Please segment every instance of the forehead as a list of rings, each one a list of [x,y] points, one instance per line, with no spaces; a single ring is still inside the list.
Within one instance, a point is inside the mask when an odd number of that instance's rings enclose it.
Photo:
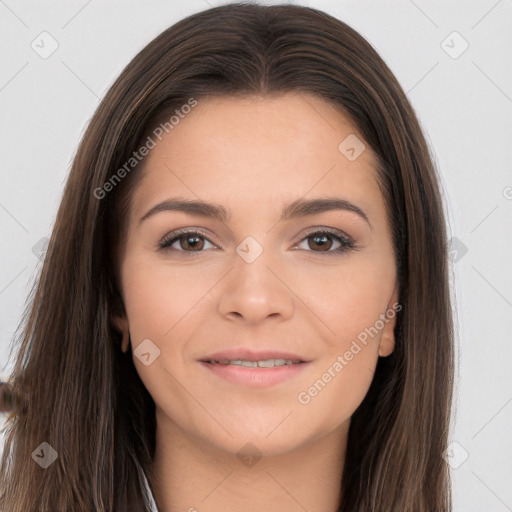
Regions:
[[[303,93],[288,93],[274,96],[217,97],[198,100],[198,104],[188,114],[180,116],[179,121],[146,156],[142,169],[144,177],[134,195],[134,210],[138,210],[171,194],[204,199],[214,199],[219,203],[256,209],[263,204],[282,204],[306,195],[316,197],[339,193],[348,199],[368,205],[382,200],[376,179],[376,159],[370,147],[364,142],[355,125],[335,107],[321,98]]]

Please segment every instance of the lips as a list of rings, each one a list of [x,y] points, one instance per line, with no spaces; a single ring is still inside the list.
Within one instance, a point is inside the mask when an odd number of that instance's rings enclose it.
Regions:
[[[257,351],[241,347],[235,347],[228,349],[213,353],[201,359],[202,362],[214,362],[227,364],[224,361],[247,361],[258,362],[272,360],[279,360],[292,361],[292,363],[304,363],[309,361],[297,354],[290,352],[280,351],[273,349]]]
[[[295,353],[271,349],[257,351],[242,347],[236,347],[226,350],[215,352],[199,360],[202,367],[211,375],[234,384],[251,387],[263,388],[276,385],[298,377],[309,365],[310,361]]]

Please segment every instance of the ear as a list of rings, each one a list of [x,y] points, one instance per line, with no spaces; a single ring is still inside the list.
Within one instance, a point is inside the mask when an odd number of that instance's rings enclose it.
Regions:
[[[112,324],[117,328],[122,335],[121,350],[123,353],[127,353],[129,346],[129,327],[127,318],[124,316],[112,315],[111,320]]]
[[[384,324],[379,344],[379,356],[384,357],[388,356],[393,352],[395,344],[394,328],[395,328],[397,313],[403,308],[398,302],[398,291],[396,286],[388,303],[383,322]]]

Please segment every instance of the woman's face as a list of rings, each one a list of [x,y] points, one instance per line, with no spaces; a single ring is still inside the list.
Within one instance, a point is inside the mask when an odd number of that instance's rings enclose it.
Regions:
[[[354,412],[368,391],[379,355],[388,356],[393,350],[393,331],[397,294],[392,240],[383,197],[376,181],[376,161],[351,122],[326,102],[314,96],[290,93],[276,97],[213,98],[201,100],[147,155],[143,165],[144,177],[133,195],[125,254],[121,263],[121,286],[127,317],[122,325],[129,327],[135,367],[156,404],[158,428],[188,436],[235,454],[249,442],[265,455],[294,450],[328,434],[345,431]],[[176,206],[177,199],[190,204],[209,203],[215,207],[195,206],[183,211]],[[334,209],[312,201],[328,199],[339,202]]]

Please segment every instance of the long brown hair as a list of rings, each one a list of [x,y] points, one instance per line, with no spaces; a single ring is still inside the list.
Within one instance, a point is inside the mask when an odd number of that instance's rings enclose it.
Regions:
[[[10,378],[17,406],[8,419],[0,480],[0,508],[2,512],[54,511],[149,511],[143,478],[151,482],[151,463],[155,447],[155,405],[136,372],[130,352],[123,354],[119,348],[119,333],[111,326],[111,315],[124,311],[118,288],[119,256],[123,248],[130,198],[141,174],[134,166],[117,181],[112,181],[157,122],[191,100],[209,96],[306,92],[324,98],[350,118],[379,159],[379,178],[392,228],[402,309],[396,316],[394,353],[379,360],[370,390],[351,420],[342,485],[342,512],[446,512],[452,509],[449,475],[443,456],[447,443],[453,387],[453,337],[448,275],[447,239],[436,171],[414,111],[390,70],[365,38],[344,23],[316,9],[290,5],[263,6],[238,2],[197,13],[168,28],[134,57],[105,96],[89,124],[72,165],[37,286],[28,300],[14,368]],[[46,470],[34,462],[32,453],[45,441],[59,454]]]

